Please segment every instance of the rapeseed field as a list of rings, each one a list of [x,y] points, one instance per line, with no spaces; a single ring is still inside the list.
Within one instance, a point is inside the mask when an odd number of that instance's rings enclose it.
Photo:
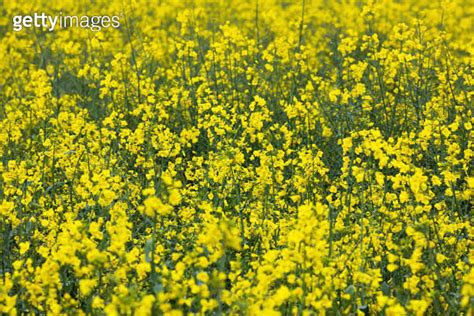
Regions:
[[[474,251],[472,206],[474,194],[473,82],[474,2],[467,0],[293,0],[93,0],[2,0],[0,10],[0,314],[11,315],[413,315],[472,315],[474,311]],[[120,27],[64,27],[53,29],[15,24],[15,17],[36,13],[54,16],[118,16]]]

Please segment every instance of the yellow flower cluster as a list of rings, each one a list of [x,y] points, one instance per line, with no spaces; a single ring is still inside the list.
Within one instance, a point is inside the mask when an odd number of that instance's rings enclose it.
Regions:
[[[119,16],[121,26],[96,32],[79,28],[63,28],[52,31],[30,28],[13,32],[10,17],[0,19],[0,314],[147,315],[217,314],[262,315],[287,314],[310,315],[472,315],[474,311],[474,230],[472,212],[474,193],[473,69],[474,7],[468,0],[343,0],[267,0],[123,1],[23,0],[0,3],[1,17],[45,12],[49,14]]]

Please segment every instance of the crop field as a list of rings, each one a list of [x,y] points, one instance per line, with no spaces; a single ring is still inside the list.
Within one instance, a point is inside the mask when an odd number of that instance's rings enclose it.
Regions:
[[[0,315],[388,315],[474,315],[474,220],[472,213],[474,194],[474,106],[473,99],[474,7],[472,0],[190,0],[0,0]]]

